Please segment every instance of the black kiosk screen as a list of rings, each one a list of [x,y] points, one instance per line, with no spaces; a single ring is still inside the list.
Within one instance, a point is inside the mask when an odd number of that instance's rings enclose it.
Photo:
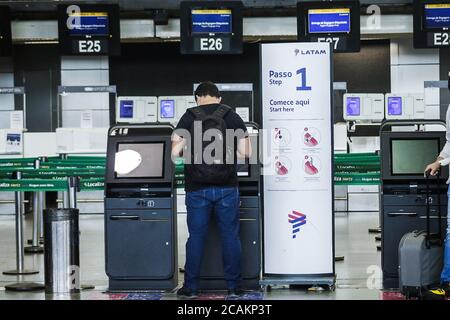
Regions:
[[[435,161],[439,153],[439,139],[417,139],[413,140],[407,139],[391,139],[391,167],[392,175],[423,175],[424,170],[427,165]]]
[[[164,166],[164,142],[157,142],[155,143],[119,143],[118,146],[115,163],[116,178],[163,178]]]

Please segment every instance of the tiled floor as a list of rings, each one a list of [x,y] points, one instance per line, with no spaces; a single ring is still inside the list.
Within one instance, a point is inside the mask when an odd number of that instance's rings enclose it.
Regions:
[[[262,288],[261,292],[250,292],[241,299],[280,299],[284,300],[305,299],[345,300],[350,299],[364,300],[387,299],[402,299],[397,293],[386,293],[379,290],[381,283],[380,254],[376,249],[377,243],[374,238],[375,234],[368,234],[368,228],[378,227],[378,213],[353,213],[349,215],[340,215],[336,217],[336,255],[345,257],[344,262],[336,262],[337,283],[335,291],[309,291],[305,289],[282,287]],[[0,300],[13,299],[88,299],[92,300],[129,299],[145,299],[149,300],[170,299],[176,299],[176,295],[172,293],[154,294],[108,294],[104,293],[107,288],[107,277],[104,268],[103,215],[83,215],[80,219],[81,241],[81,283],[95,285],[95,290],[84,290],[79,295],[65,296],[46,296],[43,292],[31,293],[13,293],[4,290],[4,285],[18,281],[36,281],[42,283],[44,279],[43,268],[43,255],[27,255],[25,259],[25,268],[30,269],[36,269],[40,271],[37,275],[25,276],[21,279],[14,276],[7,276],[0,274]],[[14,216],[0,216],[0,272],[15,268],[15,255]],[[199,299],[227,299],[224,292],[209,292],[201,294]],[[182,222],[184,217],[180,214],[179,243],[183,243],[186,238],[186,232]],[[26,222],[26,240],[31,236],[31,223],[27,217]],[[184,261],[184,252],[180,251],[179,255],[179,261]],[[179,275],[180,283],[183,275]],[[185,246],[181,245],[180,250]]]

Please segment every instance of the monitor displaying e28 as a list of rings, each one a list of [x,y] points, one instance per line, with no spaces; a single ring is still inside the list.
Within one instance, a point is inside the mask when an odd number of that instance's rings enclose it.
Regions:
[[[232,9],[191,9],[192,34],[205,33],[232,33]]]
[[[361,112],[361,102],[359,97],[347,97],[346,102],[346,112],[348,116],[360,116]]]
[[[173,100],[161,100],[160,107],[160,117],[162,118],[173,119],[175,116],[175,101]]]
[[[400,97],[388,97],[388,114],[391,115],[402,115],[402,108],[403,110],[402,102],[402,98]]]
[[[391,175],[423,175],[426,165],[427,165],[435,161],[440,151],[439,148],[439,138],[411,139],[397,139],[393,138],[391,141]]]
[[[424,28],[429,29],[450,29],[450,3],[443,3],[439,4],[434,2],[433,4],[429,3],[424,5],[424,19],[423,17]]]
[[[118,145],[117,152],[125,151],[130,150],[137,152],[140,156],[141,160],[140,164],[133,170],[126,174],[122,174],[116,173],[116,178],[163,178],[164,174],[164,166],[165,142],[153,142],[151,143],[119,143]]]
[[[130,100],[124,100],[120,101],[120,118],[133,118],[134,101]]]
[[[72,36],[107,36],[109,33],[109,18],[107,12],[81,12],[69,14],[69,17],[73,23],[68,33]]]
[[[314,33],[350,33],[351,29],[350,8],[333,8],[329,9],[308,9],[308,32],[313,34]]]

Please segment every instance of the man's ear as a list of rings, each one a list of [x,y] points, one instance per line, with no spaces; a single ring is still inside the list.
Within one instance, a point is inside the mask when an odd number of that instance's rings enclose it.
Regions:
[[[222,100],[222,97],[219,97],[218,100],[220,104]]]

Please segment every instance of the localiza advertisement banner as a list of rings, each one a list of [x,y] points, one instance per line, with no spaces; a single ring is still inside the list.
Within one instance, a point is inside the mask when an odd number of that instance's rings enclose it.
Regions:
[[[329,43],[281,43],[281,44],[261,44],[261,71],[263,114],[263,126],[266,136],[263,153],[264,171],[264,273],[279,275],[313,275],[334,273],[333,240],[333,203],[332,154],[331,49]]]

